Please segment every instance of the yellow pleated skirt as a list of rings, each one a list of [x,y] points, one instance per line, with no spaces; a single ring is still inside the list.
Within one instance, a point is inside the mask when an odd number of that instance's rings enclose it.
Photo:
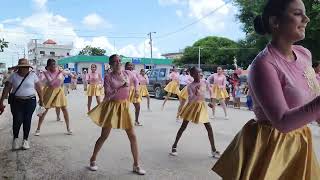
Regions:
[[[267,123],[257,122],[251,119],[236,136],[217,162],[212,169],[225,180],[316,180],[320,179],[320,168],[312,146],[312,138],[310,130],[307,126],[288,133],[282,133],[277,130]]]
[[[142,97],[150,96],[149,95],[149,93],[146,85],[140,85],[140,93]]]
[[[88,87],[87,88],[86,95],[89,96],[100,96],[104,95],[104,90],[102,85],[98,84],[90,84],[86,86]]]
[[[214,85],[212,88],[212,94],[211,98],[218,99],[218,100],[223,99],[225,99],[229,97],[228,93],[225,88],[221,89],[220,89],[218,85]]]
[[[177,81],[172,81],[168,83],[164,89],[166,92],[173,94],[180,95],[179,84],[179,82]]]
[[[183,107],[180,113],[180,116],[183,120],[188,121],[189,121],[196,124],[201,123],[205,123],[209,122],[209,118],[207,109],[206,104],[204,101],[199,101],[201,102],[193,102],[189,103],[189,102]]]
[[[48,109],[48,108],[61,107],[66,107],[67,105],[67,101],[66,97],[64,93],[64,89],[61,87],[56,88],[48,87],[44,87],[43,90],[43,101],[44,107]]]
[[[108,128],[118,129],[122,129],[127,130],[125,129],[130,129],[133,127],[132,123],[132,119],[129,112],[129,102],[127,101],[110,101],[106,102],[104,101],[91,110],[91,111],[87,113],[94,123],[101,127]]]
[[[181,91],[179,97],[180,98],[186,100],[188,99],[188,93],[187,86],[185,86]]]
[[[142,101],[142,96],[140,92],[140,86],[138,86],[138,89],[137,89],[139,93],[139,97],[137,99],[135,96],[135,91],[133,86],[130,87],[129,96],[129,102],[134,103],[141,103]]]

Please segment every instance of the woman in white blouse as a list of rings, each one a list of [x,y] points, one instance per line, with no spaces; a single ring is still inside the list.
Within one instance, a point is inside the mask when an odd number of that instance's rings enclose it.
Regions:
[[[5,85],[0,101],[0,114],[5,108],[4,104],[4,100],[10,92],[10,96],[9,101],[13,118],[13,137],[12,149],[17,150],[21,148],[25,150],[30,148],[28,141],[29,134],[31,125],[32,116],[35,110],[37,101],[36,100],[36,93],[39,97],[39,103],[41,107],[43,105],[42,96],[42,91],[40,82],[37,76],[34,72],[30,71],[31,65],[29,64],[27,59],[19,59],[18,65],[16,67],[17,71],[12,74],[8,79]],[[19,131],[22,124],[23,124],[23,141],[22,146],[19,146],[18,140]]]

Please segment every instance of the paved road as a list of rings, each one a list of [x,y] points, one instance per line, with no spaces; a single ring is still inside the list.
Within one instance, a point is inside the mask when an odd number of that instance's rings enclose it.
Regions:
[[[182,138],[178,147],[179,157],[172,157],[168,155],[176,133],[180,125],[174,120],[178,102],[174,100],[169,101],[164,111],[160,111],[161,101],[152,99],[152,112],[146,112],[146,104],[144,100],[141,116],[144,126],[136,128],[137,136],[139,141],[142,164],[148,174],[145,176],[138,176],[131,173],[132,161],[128,140],[124,131],[118,130],[113,130],[109,138],[102,149],[98,158],[99,171],[95,172],[91,172],[87,170],[88,160],[92,151],[94,143],[100,133],[100,128],[91,122],[86,115],[86,99],[81,90],[76,92],[74,91],[68,96],[69,102],[69,108],[74,135],[70,136],[65,135],[65,127],[64,123],[56,122],[54,112],[52,109],[43,125],[41,137],[33,136],[36,125],[37,119],[34,119],[30,140],[31,146],[31,150],[13,152],[10,150],[12,138],[10,124],[11,119],[8,112],[3,116],[1,116],[0,133],[0,179],[99,179],[122,180],[126,179],[133,180],[190,180],[194,179],[201,180],[209,179],[211,180],[220,179],[217,175],[210,170],[216,160],[210,157],[210,146],[204,126],[198,125],[190,125]],[[223,120],[223,114],[220,107],[217,112],[217,119],[212,121],[217,145],[218,149],[223,151],[234,136],[246,121],[253,117],[253,113],[245,110],[239,110],[229,109],[230,116],[230,120]],[[314,140],[318,158],[320,155],[320,136],[315,136]],[[318,130],[315,126],[313,129]]]

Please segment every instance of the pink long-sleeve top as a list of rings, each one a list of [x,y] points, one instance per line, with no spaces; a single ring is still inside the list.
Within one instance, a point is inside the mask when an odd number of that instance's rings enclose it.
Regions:
[[[147,75],[142,76],[140,73],[138,76],[138,78],[140,85],[145,85],[149,84],[149,80]]]
[[[270,121],[273,127],[284,133],[300,128],[313,121],[320,118],[320,99],[319,95],[320,89],[315,73],[311,65],[312,60],[310,52],[301,46],[291,46],[296,56],[296,60],[291,62],[287,59],[276,49],[270,44],[254,59],[249,74],[249,85],[254,104],[254,111],[258,121]]]
[[[105,96],[105,100],[110,101],[108,100],[112,100],[119,101],[126,100],[129,98],[130,84],[134,84],[134,89],[137,90],[138,85],[138,81],[135,74],[130,71],[126,70],[122,70],[120,74],[115,74],[111,72],[106,75],[104,79]],[[126,84],[125,86],[123,85]]]
[[[59,71],[58,68],[55,72],[45,71],[40,75],[40,79],[43,85],[46,86],[50,87],[57,88],[62,86],[64,81],[64,75],[69,73],[63,71]]]
[[[139,81],[139,72],[135,71],[137,70],[132,70],[131,72],[133,75],[138,81],[138,86],[140,82]],[[132,80],[130,83],[130,86],[134,86],[134,82]]]
[[[170,80],[175,81],[179,81],[179,78],[180,76],[178,72],[171,72],[169,75]]]
[[[103,81],[102,78],[101,74],[96,72],[95,73],[91,72],[92,73],[88,73],[86,76],[86,79],[88,83],[93,84],[102,84]]]
[[[211,75],[208,78],[208,82],[214,82],[213,85],[217,85],[221,88],[225,88],[226,86],[226,76],[223,74],[221,74],[215,73]]]
[[[188,85],[187,84],[188,96],[188,103],[203,101],[205,101],[206,90],[207,91],[208,91],[211,98],[211,93],[212,93],[210,89],[210,85],[207,81],[203,80],[200,80],[200,82],[193,82]]]
[[[319,83],[320,83],[320,73],[316,73],[316,77]]]

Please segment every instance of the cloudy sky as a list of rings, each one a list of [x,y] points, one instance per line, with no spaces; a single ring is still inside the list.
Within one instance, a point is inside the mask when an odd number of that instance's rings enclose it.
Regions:
[[[23,56],[23,49],[30,40],[35,38],[45,40],[50,38],[61,44],[73,44],[74,48],[72,52],[74,55],[85,46],[89,45],[106,49],[108,54],[117,53],[127,56],[136,57],[150,57],[150,49],[148,37],[148,32],[156,32],[153,36],[154,56],[159,58],[162,53],[177,52],[200,38],[210,35],[227,37],[236,41],[244,36],[240,28],[240,24],[236,19],[237,8],[228,3],[229,0],[138,0],[134,1],[130,0],[10,0],[6,0],[0,8],[1,15],[0,20],[0,38],[4,38],[10,42],[10,48],[6,49],[4,53],[0,53],[0,62],[5,62],[11,65],[13,59],[15,64],[17,58]]]

